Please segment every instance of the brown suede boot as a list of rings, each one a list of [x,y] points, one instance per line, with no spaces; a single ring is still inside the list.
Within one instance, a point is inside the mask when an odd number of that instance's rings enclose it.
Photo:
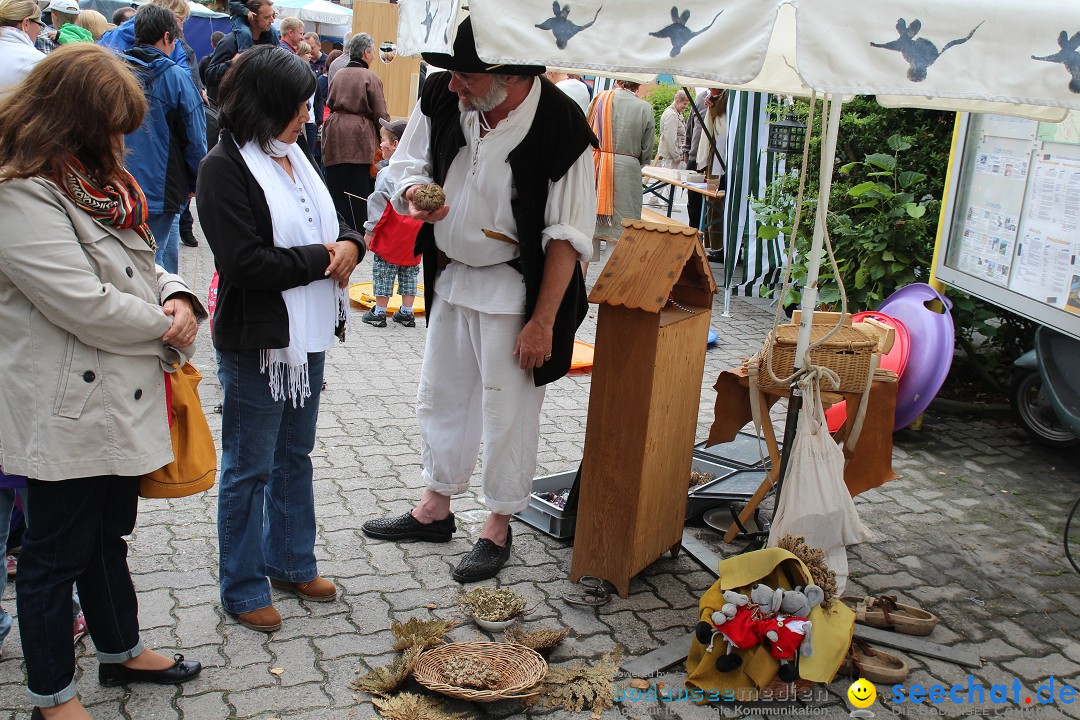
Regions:
[[[239,623],[248,628],[256,631],[269,633],[280,629],[281,625],[281,617],[278,611],[272,605],[244,613],[235,614],[235,616]]]
[[[335,600],[337,595],[337,588],[332,582],[320,576],[318,576],[309,582],[295,583],[271,578],[271,586],[292,593],[305,600],[317,602],[329,602]]]

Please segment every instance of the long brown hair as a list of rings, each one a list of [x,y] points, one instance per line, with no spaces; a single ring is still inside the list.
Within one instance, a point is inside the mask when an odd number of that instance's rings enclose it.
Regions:
[[[41,176],[59,180],[71,158],[77,158],[98,181],[105,185],[123,166],[123,146],[117,137],[137,130],[142,123],[147,107],[141,84],[123,60],[113,52],[90,43],[73,43],[59,48],[42,59],[0,105],[0,181]]]

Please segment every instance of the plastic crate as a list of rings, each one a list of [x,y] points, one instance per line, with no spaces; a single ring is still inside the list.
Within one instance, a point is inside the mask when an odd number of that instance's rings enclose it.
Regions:
[[[571,487],[576,475],[576,470],[534,478],[529,507],[515,514],[515,517],[548,535],[557,539],[568,539],[573,537],[577,513],[568,513],[558,506],[537,497],[536,493],[555,492]]]

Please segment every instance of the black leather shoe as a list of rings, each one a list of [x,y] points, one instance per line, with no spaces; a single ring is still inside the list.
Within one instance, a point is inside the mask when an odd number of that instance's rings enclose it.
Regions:
[[[712,263],[719,263],[723,262],[723,252],[720,250],[707,250],[706,252],[707,260]]]
[[[177,653],[174,657],[174,663],[171,667],[160,670],[141,670],[129,668],[119,663],[103,663],[99,665],[99,682],[106,686],[112,686],[137,682],[145,682],[159,684],[179,684],[187,681],[197,676],[201,672],[202,666],[198,661],[186,661],[183,655]]]
[[[185,232],[180,232],[180,241],[186,246],[191,247],[195,247],[199,246],[199,241],[191,231]]]
[[[32,711],[31,720],[45,720],[40,708],[35,706]]]
[[[449,542],[457,528],[452,512],[446,518],[426,524],[422,523],[412,516],[410,511],[401,516],[369,520],[363,524],[362,530],[365,535],[374,538],[398,541],[411,540],[416,540],[440,543]]]
[[[452,574],[452,578],[462,583],[476,582],[495,577],[509,558],[512,541],[512,531],[508,526],[505,545],[501,547],[490,540],[483,538],[477,541],[473,548],[460,562]]]

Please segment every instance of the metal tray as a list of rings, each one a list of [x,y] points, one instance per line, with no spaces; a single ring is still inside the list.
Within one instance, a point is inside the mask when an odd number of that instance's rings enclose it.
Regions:
[[[690,496],[691,500],[730,500],[747,501],[752,497],[765,479],[766,471],[762,469],[746,469],[737,471],[694,489]]]
[[[741,468],[771,468],[771,462],[763,438],[759,447],[758,438],[754,435],[740,431],[732,442],[707,446],[705,441],[694,446],[693,453],[699,457],[726,464],[733,464]],[[764,452],[764,461],[761,457]]]
[[[710,473],[715,476],[713,480],[703,485],[688,489],[688,499],[685,519],[689,520],[716,506],[720,501],[719,499],[698,497],[696,491],[714,483],[739,471],[740,467],[729,464],[723,464],[711,459],[692,456],[692,470]]]

